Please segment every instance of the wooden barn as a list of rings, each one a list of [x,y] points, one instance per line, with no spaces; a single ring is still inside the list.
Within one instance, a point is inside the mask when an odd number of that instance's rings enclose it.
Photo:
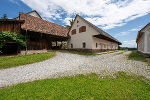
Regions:
[[[0,32],[5,31],[7,31],[15,33],[21,33],[22,29],[21,31],[21,25],[25,22],[23,20],[9,19],[0,19]],[[14,53],[12,54],[16,53],[14,54],[18,53],[19,47],[19,45],[15,42],[10,40],[5,44],[7,45],[2,48],[2,52],[6,54],[11,54]]]
[[[64,27],[50,22],[42,19],[42,17],[35,11],[31,11],[33,12],[25,13],[20,12],[18,17],[15,19],[0,20],[0,31],[8,31],[23,34],[27,36],[26,41],[27,39],[27,44],[26,48],[21,49],[19,52],[23,54],[28,53],[28,54],[37,53],[47,52],[48,50],[57,49],[61,49],[61,47],[62,45],[57,46],[58,42],[61,43],[63,42],[61,41],[67,41],[68,37],[68,29]],[[16,52],[18,52],[18,51],[17,47],[11,46],[10,52],[13,49],[11,48],[15,48]],[[6,48],[8,49],[8,47],[6,47],[5,46],[5,50],[6,52]],[[53,43],[55,43],[55,44],[53,47]]]

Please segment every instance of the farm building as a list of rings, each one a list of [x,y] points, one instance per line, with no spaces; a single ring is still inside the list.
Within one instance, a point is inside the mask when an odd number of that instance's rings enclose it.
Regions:
[[[112,50],[117,50],[119,45],[121,45],[121,43],[116,39],[110,35],[94,25],[78,15],[76,17],[72,26],[70,30],[68,30],[68,28],[52,23],[43,19],[42,18],[37,12],[38,11],[33,11],[28,13],[24,13],[20,12],[18,17],[14,19],[1,19],[0,22],[0,31],[9,31],[11,32],[20,33],[26,36],[27,46],[24,48],[20,47],[14,42],[8,42],[6,46],[3,49],[4,52],[9,53],[20,53],[24,55],[24,54],[29,53],[27,54],[37,53],[41,53],[46,52],[49,50],[57,49],[61,49],[62,47],[62,43],[63,41],[68,42],[67,47],[68,49],[81,51],[94,52],[98,52]]]
[[[150,23],[148,24],[138,32],[137,39],[136,38],[137,46],[138,51],[147,56],[150,56]]]
[[[0,31],[7,31],[24,34],[25,35],[27,36],[27,47],[23,49],[17,49],[19,47],[15,47],[16,49],[12,52],[13,47],[14,48],[13,44],[11,44],[9,45],[9,49],[10,53],[16,53],[20,52],[21,53],[26,53],[27,50],[29,54],[30,53],[41,52],[46,52],[47,50],[56,49],[60,49],[62,45],[57,46],[58,42],[67,41],[68,37],[68,29],[64,27],[50,22],[42,19],[42,17],[35,11],[31,11],[33,12],[25,13],[20,12],[19,17],[18,17],[14,19],[4,19],[6,20],[1,19],[0,22]],[[7,45],[4,50],[4,51],[8,50]],[[55,43],[55,45],[52,44]]]
[[[121,43],[116,39],[110,35],[94,25],[83,18],[81,16],[77,15],[75,18],[74,22],[69,32],[69,36],[72,38],[69,38],[68,43],[68,48],[72,50],[82,51],[93,52],[98,52],[112,50],[117,50],[119,45],[121,45]]]

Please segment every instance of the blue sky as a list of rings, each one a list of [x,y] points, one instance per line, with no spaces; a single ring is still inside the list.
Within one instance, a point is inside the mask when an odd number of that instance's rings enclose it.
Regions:
[[[18,16],[19,12],[23,12],[26,13],[31,11],[34,10],[38,11],[41,16],[45,19],[60,25],[64,25],[68,24],[70,19],[74,18],[76,14],[78,14],[97,26],[101,28],[117,39],[122,42],[124,47],[136,47],[136,43],[135,42],[137,34],[137,32],[147,24],[150,22],[150,8],[149,3],[150,5],[150,0],[1,0],[0,7],[0,16],[4,15],[2,14],[7,14],[8,18],[14,18]]]

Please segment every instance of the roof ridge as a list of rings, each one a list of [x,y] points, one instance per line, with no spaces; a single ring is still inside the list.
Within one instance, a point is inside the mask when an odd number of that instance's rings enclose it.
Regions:
[[[100,33],[101,30],[102,32],[106,33],[101,35],[109,35],[106,37],[110,36],[108,37],[111,38],[117,42],[122,43],[120,42],[115,38],[113,37],[109,34],[100,28],[88,21],[79,15],[78,14],[75,16],[78,16],[86,22],[95,29]]]

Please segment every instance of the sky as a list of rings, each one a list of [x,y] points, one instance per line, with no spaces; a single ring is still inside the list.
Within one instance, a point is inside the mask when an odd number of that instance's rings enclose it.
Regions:
[[[150,0],[1,0],[0,7],[0,16],[4,16],[2,15],[6,13],[8,18],[14,18],[18,16],[20,11],[26,13],[35,10],[46,20],[53,22],[60,25],[65,25],[69,24],[69,20],[74,19],[76,14],[78,14],[98,27],[102,29],[114,37],[121,42],[122,42],[122,47],[136,47],[136,38],[139,30],[143,28],[144,26],[150,22]]]

